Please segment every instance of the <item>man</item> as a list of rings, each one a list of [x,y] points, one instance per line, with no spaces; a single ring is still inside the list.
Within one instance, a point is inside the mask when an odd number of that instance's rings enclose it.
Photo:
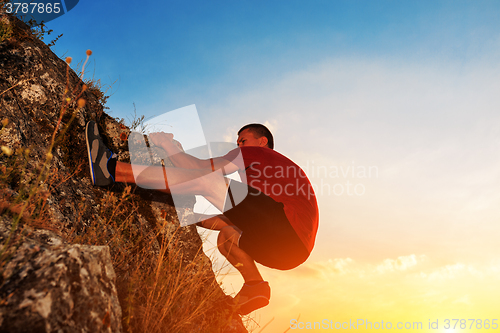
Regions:
[[[255,262],[271,268],[286,270],[295,268],[306,260],[312,250],[318,226],[319,214],[314,191],[304,172],[291,160],[275,151],[273,136],[265,126],[260,124],[249,124],[239,129],[237,143],[238,147],[221,157],[202,160],[183,152],[173,140],[173,134],[163,133],[150,133],[150,140],[156,145],[166,151],[175,168],[170,168],[134,165],[135,177],[130,164],[118,162],[112,152],[101,142],[96,123],[88,122],[86,129],[87,144],[92,178],[94,185],[104,186],[116,182],[136,183],[150,188],[160,188],[167,193],[202,195],[224,214],[214,216],[203,216],[199,226],[219,231],[217,242],[218,249],[243,276],[245,283],[234,299],[240,314],[247,314],[268,304],[270,297],[270,288],[257,269]],[[243,182],[228,179],[223,176],[238,171]]]

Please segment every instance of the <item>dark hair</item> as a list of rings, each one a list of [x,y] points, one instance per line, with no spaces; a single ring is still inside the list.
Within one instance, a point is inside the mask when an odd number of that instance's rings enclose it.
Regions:
[[[243,131],[247,129],[251,132],[253,133],[256,138],[259,138],[263,136],[267,138],[268,141],[267,146],[272,149],[274,148],[274,141],[272,133],[271,133],[267,127],[261,124],[253,123],[255,124],[250,124],[243,126],[238,132],[238,136]]]

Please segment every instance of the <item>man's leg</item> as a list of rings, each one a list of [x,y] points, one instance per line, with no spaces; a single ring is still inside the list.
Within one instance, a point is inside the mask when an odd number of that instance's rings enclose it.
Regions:
[[[220,210],[223,210],[227,189],[226,181],[221,172],[213,172],[209,170],[172,168],[159,166],[154,166],[132,165],[128,163],[116,162],[115,181],[139,185],[146,188],[157,189],[164,192],[178,194],[195,194],[202,195],[216,207]]]
[[[244,285],[238,294],[234,298],[238,313],[244,315],[269,304],[270,294],[269,284],[263,280],[261,275],[257,268],[254,260],[244,251],[238,246],[238,242],[241,235],[235,226],[224,215],[218,215],[202,221],[197,224],[209,229],[220,230],[217,241],[218,248],[221,253],[240,273],[245,281]]]
[[[198,194],[202,195],[216,207],[222,211],[227,189],[226,181],[221,172],[213,172],[209,169],[205,170],[170,168],[159,166],[149,166],[133,165],[117,161],[116,156],[103,142],[99,134],[98,127],[95,122],[91,121],[87,123],[85,133],[91,176],[93,184],[99,186],[106,186],[115,182],[120,182],[133,183],[146,188],[158,190],[174,194]]]
[[[205,228],[213,230],[218,230],[219,234],[217,240],[217,245],[220,252],[242,275],[246,283],[250,282],[263,281],[262,277],[256,266],[255,261],[238,246],[238,241],[240,237],[240,233],[230,221],[224,215],[218,215],[202,221],[198,224]]]
[[[246,283],[251,283],[264,281],[256,266],[255,262],[248,254],[238,247],[238,241],[240,237],[240,233],[232,226],[228,226],[222,228],[218,236],[217,242],[218,248],[222,255],[227,258],[230,263],[241,273]]]

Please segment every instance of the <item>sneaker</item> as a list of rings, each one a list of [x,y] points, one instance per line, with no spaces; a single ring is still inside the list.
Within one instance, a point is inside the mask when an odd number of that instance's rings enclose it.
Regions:
[[[264,281],[260,283],[252,286],[245,284],[243,286],[239,293],[234,298],[236,306],[240,315],[246,315],[252,312],[269,304],[270,294],[270,288],[268,282]]]
[[[90,168],[90,172],[93,184],[99,186],[106,186],[114,183],[114,177],[116,162],[116,155],[109,149],[105,146],[99,134],[98,127],[96,123],[92,121],[89,121],[86,126],[86,139],[89,162]]]

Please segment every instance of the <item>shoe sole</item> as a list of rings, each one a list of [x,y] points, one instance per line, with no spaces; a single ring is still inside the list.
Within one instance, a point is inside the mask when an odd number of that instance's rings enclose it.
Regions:
[[[242,315],[246,315],[260,308],[267,306],[269,303],[269,299],[264,296],[258,296],[251,299],[244,303],[240,304],[238,310],[238,314]]]

